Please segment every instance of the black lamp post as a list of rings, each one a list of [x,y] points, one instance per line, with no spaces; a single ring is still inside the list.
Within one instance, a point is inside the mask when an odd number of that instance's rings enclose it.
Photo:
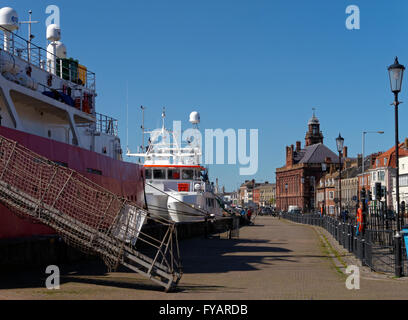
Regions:
[[[394,105],[395,109],[395,136],[396,170],[396,193],[397,229],[398,233],[401,229],[400,205],[399,188],[399,144],[398,121],[398,107],[401,102],[398,101],[398,95],[401,90],[403,77],[405,69],[405,67],[398,62],[398,57],[396,57],[393,65],[389,66],[388,70],[390,79],[391,90],[394,94],[394,102],[390,105]]]
[[[405,67],[398,62],[397,56],[393,65],[389,66],[388,70],[390,79],[391,90],[394,94],[394,100],[393,104],[395,108],[395,136],[396,170],[396,192],[397,230],[395,236],[395,252],[396,256],[395,269],[395,275],[399,278],[402,274],[402,247],[400,231],[401,229],[400,208],[399,187],[399,149],[398,116],[398,107],[400,103],[398,100],[398,95],[401,90],[404,71]]]
[[[286,182],[285,186],[286,200],[286,212],[288,212],[288,185]]]
[[[323,163],[321,164],[322,168],[322,172],[323,186],[324,192],[323,209],[323,213],[322,213],[325,217],[326,213],[326,176],[325,176],[327,168],[327,164],[325,163]]]
[[[339,136],[336,140],[337,149],[339,153],[339,159],[340,163],[339,170],[339,208],[339,215],[340,213],[339,219],[341,219],[342,200],[342,192],[341,179],[342,161],[342,154],[344,143],[344,138],[341,137],[341,134],[339,134]]]

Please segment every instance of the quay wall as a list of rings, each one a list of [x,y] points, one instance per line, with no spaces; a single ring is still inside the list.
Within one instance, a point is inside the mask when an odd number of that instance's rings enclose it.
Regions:
[[[35,267],[77,262],[96,258],[97,257],[85,254],[76,249],[66,245],[62,239],[56,235],[44,236],[7,240],[0,240],[0,268],[4,268],[25,266]],[[181,241],[197,237],[204,237],[213,234],[223,233],[229,230],[232,224],[232,218],[222,218],[212,222],[205,222],[183,223],[177,224],[177,230],[178,240]],[[159,237],[163,235],[166,230],[161,226],[148,226],[144,227],[143,231],[153,236]]]

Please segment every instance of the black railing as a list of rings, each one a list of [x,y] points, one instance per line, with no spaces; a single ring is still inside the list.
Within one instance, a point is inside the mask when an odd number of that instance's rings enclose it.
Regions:
[[[328,231],[348,252],[353,253],[356,258],[360,260],[363,266],[368,266],[372,271],[387,273],[395,273],[396,254],[395,245],[394,230],[392,229],[393,221],[388,221],[390,229],[380,229],[383,222],[372,216],[368,218],[369,226],[375,226],[375,229],[366,229],[363,234],[357,232],[357,228],[354,223],[354,219],[349,219],[345,222],[329,216],[322,216],[318,214],[305,214],[283,213],[283,218],[293,222],[321,227]],[[402,262],[403,275],[408,276],[408,263],[407,254],[404,241],[402,241],[402,253],[403,257]],[[384,217],[384,226],[386,220]]]

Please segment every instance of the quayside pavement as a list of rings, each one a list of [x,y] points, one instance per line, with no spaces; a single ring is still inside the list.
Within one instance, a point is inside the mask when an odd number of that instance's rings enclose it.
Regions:
[[[214,237],[210,239],[198,238],[181,242],[181,253],[183,258],[184,274],[176,292],[166,294],[158,287],[134,273],[124,271],[107,274],[104,265],[98,262],[91,262],[61,266],[61,290],[46,290],[45,285],[46,276],[43,270],[16,271],[2,272],[0,276],[0,299],[163,299],[180,300],[221,299],[225,300],[272,299],[299,299],[306,300],[329,299],[408,299],[408,279],[394,279],[381,276],[372,276],[366,272],[362,272],[359,290],[348,290],[345,284],[347,276],[331,257],[336,246],[329,245],[316,227],[301,225],[271,217],[257,217],[254,226],[248,226],[240,229],[240,240],[231,240]]]

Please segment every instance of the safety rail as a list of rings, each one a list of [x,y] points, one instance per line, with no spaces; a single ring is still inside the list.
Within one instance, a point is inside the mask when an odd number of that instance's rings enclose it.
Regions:
[[[118,136],[118,120],[115,119],[106,115],[98,113],[95,113],[96,121],[96,131],[101,133],[110,134],[108,135]]]
[[[282,217],[293,222],[317,226],[324,228],[327,232],[331,234],[336,241],[361,261],[362,265],[368,267],[376,272],[393,273],[399,277],[396,265],[396,249],[395,234],[393,230],[366,229],[364,232],[358,232],[356,225],[345,221],[342,221],[330,216],[322,216],[318,214],[307,214],[283,213]],[[402,258],[402,275],[408,276],[408,258],[404,251]],[[402,249],[405,250],[405,243],[402,243]]]
[[[163,219],[152,218],[147,211],[135,204],[108,191],[71,169],[60,166],[20,145],[16,142],[0,136],[0,202],[17,215],[42,223],[52,228],[70,245],[86,253],[98,255],[102,258],[110,270],[116,270],[118,266],[122,265],[150,279],[161,286],[167,291],[175,287],[181,278],[181,267],[176,228],[174,223]]]
[[[81,85],[85,88],[94,91],[96,90],[96,77],[94,72],[92,72],[81,66],[80,65],[76,71],[71,67],[71,63],[65,66],[57,56],[43,48],[25,39],[17,34],[10,31],[3,27],[0,27],[0,38],[3,39],[5,31],[11,33],[10,47],[6,48],[5,42],[1,41],[0,48],[7,52],[32,65],[50,73],[52,67],[47,61],[47,56],[52,56],[56,58],[55,74],[61,78],[79,85]]]

